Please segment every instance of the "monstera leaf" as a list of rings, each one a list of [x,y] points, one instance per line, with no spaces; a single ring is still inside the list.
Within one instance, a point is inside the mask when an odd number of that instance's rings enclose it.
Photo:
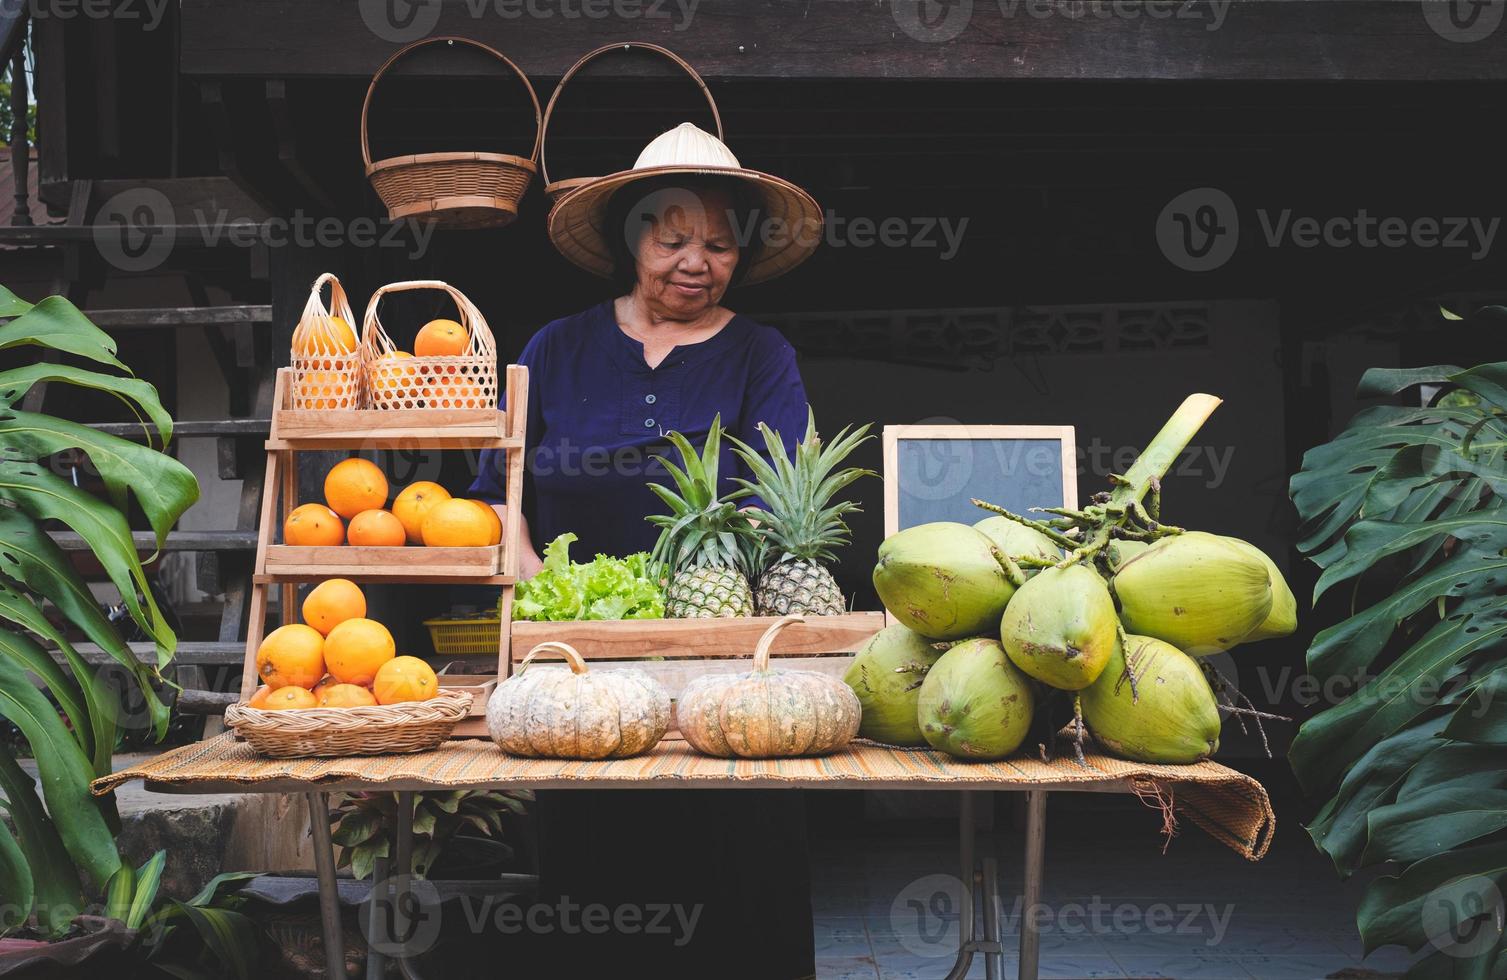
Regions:
[[[117,359],[115,342],[64,297],[52,296],[32,306],[0,286],[0,347],[11,364],[32,348],[53,357],[0,371],[0,714],[19,728],[38,769],[41,792],[4,748],[0,748],[0,802],[15,829],[0,831],[0,883],[7,905],[0,932],[33,915],[44,933],[61,935],[92,896],[81,894],[80,880],[91,882],[109,910],[123,908],[126,921],[138,926],[154,903],[161,860],[135,871],[122,864],[113,836],[120,824],[112,799],[90,796],[90,781],[109,772],[120,725],[119,698],[75,648],[69,632],[93,642],[137,681],[151,725],[159,738],[165,733],[169,714],[153,689],[177,646],[175,633],[158,607],[129,524],[135,503],[160,544],[198,494],[197,482],[184,466],[164,452],[174,427],[153,386],[137,378]],[[111,395],[124,403],[143,428],[145,446],[52,416],[15,407],[39,383],[86,388]],[[68,527],[79,535],[109,579],[133,621],[156,644],[156,668],[139,662],[46,528]],[[104,489],[98,496],[60,475],[55,460],[84,456]],[[92,362],[85,366],[66,363],[71,358]]]
[[[1507,769],[1501,762],[1507,730],[1507,362],[1464,370],[1454,367],[1370,371],[1361,382],[1361,396],[1388,397],[1409,393],[1414,405],[1365,409],[1335,440],[1310,451],[1290,487],[1304,527],[1300,546],[1322,570],[1313,600],[1342,585],[1353,591],[1352,616],[1318,634],[1308,653],[1309,668],[1320,679],[1363,680],[1349,697],[1309,719],[1292,743],[1289,759],[1305,791],[1328,800],[1307,830],[1341,875],[1384,864],[1389,872],[1369,885],[1357,915],[1367,950],[1394,943],[1423,954],[1408,976],[1501,976],[1507,952],[1500,925],[1507,870]],[[1445,393],[1423,408],[1414,388],[1434,385]]]

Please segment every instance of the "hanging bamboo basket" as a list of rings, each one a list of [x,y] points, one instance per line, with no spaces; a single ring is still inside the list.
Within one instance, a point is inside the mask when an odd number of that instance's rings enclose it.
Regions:
[[[569,191],[597,179],[591,176],[572,177],[551,181],[548,172],[545,148],[545,140],[551,118],[561,94],[573,76],[590,62],[608,53],[638,50],[653,52],[667,59],[686,72],[697,85],[706,99],[715,125],[717,138],[724,140],[722,123],[716,102],[702,76],[686,61],[668,49],[653,43],[633,41],[606,44],[584,55],[568,69],[557,84],[547,104],[541,125],[539,157],[545,192],[553,203]]]
[[[361,347],[370,407],[379,410],[418,409],[496,409],[499,393],[497,354],[492,331],[475,305],[460,291],[438,279],[396,282],[381,287],[371,296],[362,322]],[[448,294],[457,306],[459,323],[469,337],[461,354],[439,356],[404,356],[379,318],[380,299],[389,293],[414,290],[439,290]]]
[[[356,333],[357,325],[342,285],[333,273],[323,273],[313,284],[293,336],[290,362],[292,407],[296,409],[358,409],[367,407],[362,360]],[[327,306],[322,298],[323,286],[330,286],[330,301]]]
[[[446,228],[469,229],[506,226],[516,218],[518,205],[536,170],[542,138],[542,119],[537,95],[525,74],[509,58],[487,45],[464,37],[440,36],[413,42],[391,55],[372,78],[363,103],[361,119],[361,144],[366,174],[386,206],[390,220],[413,218]],[[377,83],[395,63],[417,48],[442,42],[466,44],[490,54],[516,73],[527,92],[534,110],[535,136],[529,157],[489,152],[442,152],[407,155],[372,161],[367,120]]]

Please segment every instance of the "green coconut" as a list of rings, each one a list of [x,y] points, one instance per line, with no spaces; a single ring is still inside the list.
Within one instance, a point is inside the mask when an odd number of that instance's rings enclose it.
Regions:
[[[1001,645],[991,639],[979,638],[954,645],[936,661],[920,687],[917,708],[920,729],[928,745],[958,759],[987,761],[1005,758],[1017,750],[1029,731],[1035,709],[1029,680],[1009,662]]]
[[[986,535],[962,523],[939,522],[920,525],[895,533],[881,544],[873,574],[874,586],[883,605],[901,623],[930,640],[956,640],[991,631],[1016,590],[1002,554]]]
[[[1000,622],[1001,641],[1011,661],[1026,674],[1056,689],[1079,691],[1093,683],[1104,669],[1118,643],[1118,630],[1113,602],[1105,581],[1092,568],[1082,564],[1043,570],[1024,584],[1008,606]]]
[[[926,674],[942,653],[930,641],[904,626],[896,624],[879,631],[862,648],[842,678],[858,697],[862,709],[859,736],[887,744],[912,747],[927,744],[919,725],[917,713],[919,690]]]
[[[1261,561],[1266,568],[1272,592],[1272,606],[1266,618],[1253,632],[1242,639],[1243,643],[1288,636],[1295,632],[1297,627],[1297,601],[1276,563],[1265,552],[1246,541],[1228,536],[1221,536],[1223,540],[1232,544],[1249,555]]]
[[[1209,758],[1218,750],[1221,724],[1215,697],[1195,660],[1168,643],[1154,638],[1129,634],[1100,677],[1080,694],[1084,721],[1095,738],[1112,754],[1133,761],[1167,764],[1189,764]]]
[[[1003,516],[994,516],[975,523],[973,527],[989,538],[1002,553],[1015,560],[1025,556],[1056,561],[1062,558],[1061,550],[1044,533]],[[1034,569],[1023,569],[1026,575],[1034,574]]]
[[[1124,563],[1110,580],[1126,631],[1166,641],[1191,656],[1206,656],[1232,648],[1264,623],[1273,606],[1273,588],[1266,564],[1224,538],[1205,532],[1191,531],[1163,538]]]

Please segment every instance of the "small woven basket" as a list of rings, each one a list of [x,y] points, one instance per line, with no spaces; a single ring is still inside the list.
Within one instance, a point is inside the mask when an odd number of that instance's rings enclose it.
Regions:
[[[506,226],[516,218],[518,205],[536,170],[542,132],[542,119],[538,97],[526,75],[510,59],[489,46],[462,36],[437,36],[413,42],[392,54],[371,79],[361,110],[361,145],[366,174],[395,222],[409,217],[446,228],[469,229]],[[372,161],[368,129],[368,114],[378,82],[396,62],[418,48],[438,43],[462,43],[490,54],[515,72],[527,91],[534,110],[535,136],[529,157],[487,152],[443,152],[405,155]]]
[[[396,282],[380,287],[370,299],[362,323],[361,346],[370,408],[381,410],[416,409],[495,409],[498,403],[499,385],[495,338],[481,313],[463,293],[438,279]],[[458,309],[459,322],[469,335],[467,349],[460,355],[396,357],[400,352],[379,318],[380,299],[389,293],[425,289],[442,290],[450,296]]]
[[[225,708],[225,724],[248,742],[261,755],[277,758],[315,757],[409,753],[432,749],[446,740],[456,724],[468,716],[472,702],[472,693],[442,689],[433,699],[420,702],[338,708],[317,708],[267,711],[236,703]]]
[[[690,64],[668,49],[652,43],[633,41],[606,44],[584,55],[568,69],[558,82],[547,104],[540,128],[539,157],[546,195],[554,202],[571,190],[597,179],[599,177],[585,176],[564,178],[550,182],[545,147],[545,141],[550,121],[561,94],[572,77],[589,63],[604,55],[614,52],[644,51],[658,54],[684,70],[697,85],[707,101],[719,141],[725,137],[717,104],[703,78]]]
[[[362,355],[356,339],[356,322],[341,283],[333,273],[323,273],[313,284],[293,336],[291,359],[291,403],[293,409],[358,409],[366,407]],[[327,283],[330,288],[330,301],[327,306],[322,298],[322,290]]]

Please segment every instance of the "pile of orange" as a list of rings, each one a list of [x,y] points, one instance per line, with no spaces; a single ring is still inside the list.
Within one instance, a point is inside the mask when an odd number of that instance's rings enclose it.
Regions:
[[[328,471],[324,483],[325,504],[307,503],[292,510],[284,524],[283,543],[295,546],[334,546],[348,543],[360,547],[393,547],[416,543],[436,547],[482,547],[499,544],[502,534],[501,522],[493,508],[482,501],[454,497],[440,485],[425,480],[404,487],[387,510],[389,485],[380,468],[368,460],[353,457],[339,462]]]
[[[347,579],[329,579],[314,587],[302,604],[303,623],[289,623],[271,632],[259,645],[256,657],[257,674],[263,683],[247,703],[252,709],[279,710],[324,707],[339,708],[429,700],[440,688],[434,671],[420,658],[396,655],[394,639],[385,626],[366,617],[366,598],[359,587]]]

